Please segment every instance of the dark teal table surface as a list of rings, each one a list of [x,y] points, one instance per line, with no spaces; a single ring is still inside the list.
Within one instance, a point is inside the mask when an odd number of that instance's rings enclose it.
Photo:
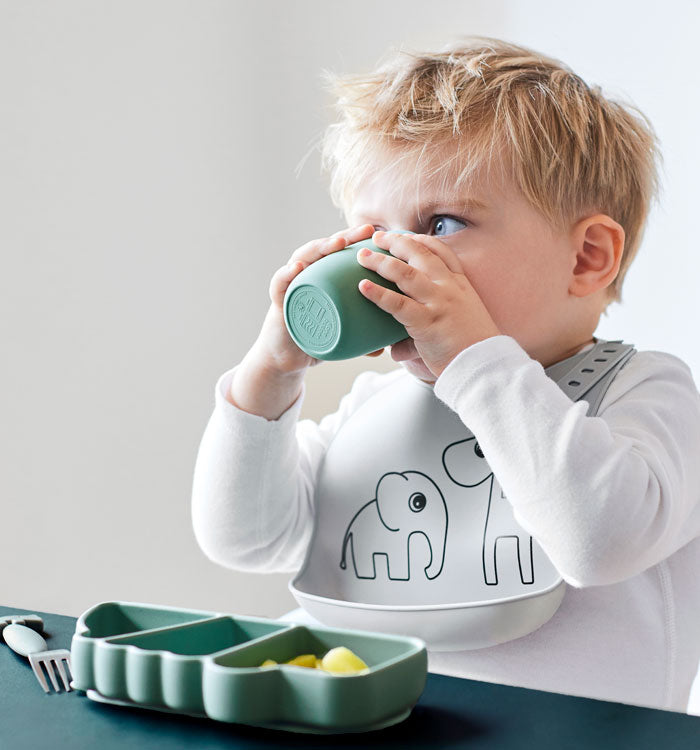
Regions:
[[[75,750],[124,748],[182,750],[296,747],[305,748],[358,747],[371,748],[455,748],[512,750],[516,748],[570,750],[583,749],[648,750],[700,750],[700,718],[683,714],[430,674],[423,694],[406,721],[388,728],[368,733],[336,735],[311,735],[264,729],[136,708],[119,707],[94,702],[78,691],[44,694],[26,659],[12,651],[0,639],[0,749],[5,750],[35,750],[68,748]],[[38,613],[43,619],[48,648],[69,648],[76,619],[32,610],[0,607],[0,614]]]

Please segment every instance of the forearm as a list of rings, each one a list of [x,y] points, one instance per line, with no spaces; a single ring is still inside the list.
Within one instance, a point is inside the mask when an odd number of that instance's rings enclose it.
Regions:
[[[216,387],[216,406],[203,435],[194,471],[192,501],[192,524],[199,547],[212,561],[231,568],[261,572],[289,569],[299,564],[311,520],[308,492],[310,483],[306,480],[296,435],[296,428],[301,402],[301,397],[274,422],[241,410],[226,399],[232,377],[230,372],[223,375]]]
[[[236,370],[231,385],[226,394],[226,398],[231,404],[248,413],[264,417],[268,420],[278,420],[281,416],[299,396],[304,378],[305,370],[288,373],[278,372],[261,358],[253,346]]]
[[[662,560],[699,533],[700,517],[695,488],[700,479],[697,463],[688,457],[700,449],[700,406],[691,377],[681,369],[659,365],[654,369],[621,372],[609,389],[604,417],[586,417],[587,402],[572,402],[533,359],[507,341],[496,342],[463,354],[463,359],[436,384],[436,394],[458,413],[467,427],[473,431],[490,466],[513,507],[516,520],[536,538],[562,575],[573,585],[600,585],[625,579]]]

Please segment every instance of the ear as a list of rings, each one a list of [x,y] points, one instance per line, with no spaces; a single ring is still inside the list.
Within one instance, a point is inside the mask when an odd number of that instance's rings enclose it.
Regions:
[[[625,240],[625,233],[622,226],[605,214],[597,214],[581,220],[575,224],[572,233],[573,249],[576,255],[569,288],[569,292],[575,296],[584,297],[600,289],[604,289],[612,283],[618,274]]]
[[[412,515],[409,510],[408,503],[410,483],[405,475],[397,472],[389,472],[380,479],[377,487],[376,496],[377,508],[381,521],[389,530],[398,531],[408,516]]]

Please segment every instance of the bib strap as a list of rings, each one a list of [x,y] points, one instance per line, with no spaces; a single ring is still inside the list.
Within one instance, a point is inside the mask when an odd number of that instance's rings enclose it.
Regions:
[[[613,341],[600,341],[573,367],[556,381],[565,394],[573,401],[578,401],[604,379],[609,383],[636,351],[633,345],[624,343],[621,339]],[[597,399],[596,409],[592,410],[594,414],[601,399]]]

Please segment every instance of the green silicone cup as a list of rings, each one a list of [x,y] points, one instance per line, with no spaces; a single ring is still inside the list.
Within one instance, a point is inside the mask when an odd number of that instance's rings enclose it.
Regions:
[[[366,278],[385,288],[401,293],[397,286],[376,273],[360,265],[356,256],[359,249],[366,247],[376,252],[391,255],[388,251],[379,248],[370,240],[363,240],[324,257],[308,266],[293,279],[286,292],[283,306],[286,326],[297,346],[310,356],[324,360],[338,360],[354,358],[385,347],[408,337],[405,327],[391,315],[363,296],[358,287],[360,281]]]

